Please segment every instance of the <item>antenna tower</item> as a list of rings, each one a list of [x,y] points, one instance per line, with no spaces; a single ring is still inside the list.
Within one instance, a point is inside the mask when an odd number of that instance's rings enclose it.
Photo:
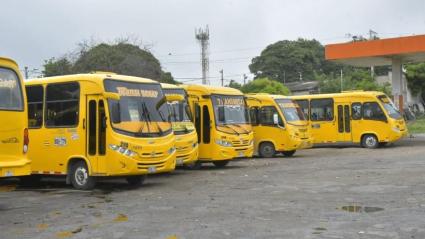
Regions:
[[[210,84],[209,79],[209,50],[208,52],[209,44],[209,31],[208,24],[205,29],[200,28],[196,29],[195,30],[195,36],[199,43],[201,47],[201,56],[202,76],[202,84],[206,84],[208,85]]]

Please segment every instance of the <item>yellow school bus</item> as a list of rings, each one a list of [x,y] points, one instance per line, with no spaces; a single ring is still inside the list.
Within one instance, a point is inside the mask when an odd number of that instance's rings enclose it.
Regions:
[[[199,156],[196,167],[198,167],[205,162],[211,162],[217,167],[225,167],[229,161],[235,158],[252,157],[253,151],[253,135],[252,128],[249,122],[249,117],[244,95],[238,90],[232,88],[201,85],[183,85],[187,92],[190,106],[196,130],[198,134]]]
[[[405,121],[388,96],[381,92],[369,91],[351,91],[342,93],[296,96],[290,97],[297,102],[303,110],[309,121],[313,138],[314,138],[314,144],[326,144],[359,143],[362,147],[375,148],[398,140],[407,134],[407,129]]]
[[[169,102],[170,112],[170,116],[172,124],[173,131],[176,136],[176,141],[175,145],[177,153],[176,154],[176,166],[191,166],[195,164],[198,159],[198,149],[197,134],[194,126],[192,120],[192,115],[188,103],[187,93],[182,87],[170,84],[161,83],[161,85],[164,93],[166,96],[179,95],[183,97],[183,101],[175,101]]]
[[[281,153],[285,156],[291,156],[299,149],[308,148],[312,147],[312,139],[308,130],[308,122],[305,120],[304,115],[297,103],[287,97],[279,95],[273,95],[261,93],[255,94],[247,94],[246,98],[249,109],[251,121],[254,133],[254,150],[260,157],[274,157],[277,153]]]
[[[32,161],[32,175],[67,175],[67,182],[79,189],[89,189],[94,187],[98,177],[111,176],[126,177],[129,184],[140,185],[147,174],[174,171],[176,155],[174,144],[175,139],[169,119],[169,111],[166,100],[159,83],[148,79],[105,73],[92,73],[34,79],[26,82],[29,111],[29,125],[33,148],[28,154]]]
[[[28,132],[27,107],[25,104],[26,98],[24,86],[18,65],[12,60],[8,58],[0,57],[0,177],[5,177],[29,175],[31,171],[30,166],[30,161],[27,155],[29,140]]]

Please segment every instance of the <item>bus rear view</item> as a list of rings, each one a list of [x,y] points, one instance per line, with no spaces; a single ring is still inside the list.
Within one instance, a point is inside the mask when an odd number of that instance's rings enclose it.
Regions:
[[[30,173],[30,161],[27,157],[29,139],[27,126],[28,124],[27,117],[26,98],[21,75],[20,76],[18,65],[11,59],[0,57],[0,177],[5,177],[29,175]]]

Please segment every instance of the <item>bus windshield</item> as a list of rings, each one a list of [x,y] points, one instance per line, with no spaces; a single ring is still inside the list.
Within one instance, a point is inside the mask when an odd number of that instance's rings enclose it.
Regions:
[[[166,103],[166,100],[159,84],[153,83],[141,83],[121,81],[117,80],[108,79],[104,81],[105,91],[117,93],[121,96],[119,101],[110,99],[108,101],[111,114],[111,122],[114,129],[126,134],[138,137],[156,137],[166,135],[172,132],[171,128],[171,124],[169,120],[169,109]],[[118,112],[119,112],[115,114],[112,112]]]
[[[279,106],[280,110],[282,111],[285,118],[287,122],[300,121],[304,121],[305,119],[304,115],[299,105],[292,100],[288,99],[275,99],[275,101]]]
[[[165,95],[181,95],[186,99],[183,101],[168,102],[170,109],[170,117],[173,127],[174,132],[178,134],[180,132],[184,133],[191,132],[195,130],[192,123],[192,117],[189,106],[187,100],[187,96],[186,92],[182,89],[163,89]]]
[[[399,112],[396,108],[392,101],[385,95],[381,95],[377,97],[380,100],[386,111],[391,118],[398,119],[402,118],[401,114]]]
[[[249,124],[249,120],[248,111],[246,106],[245,101],[243,96],[225,95],[212,95],[211,97],[213,105],[215,122],[219,130],[224,131],[228,133],[239,134],[246,134],[251,132],[251,127]]]
[[[16,73],[12,70],[4,68],[0,68],[0,110],[19,111],[23,111],[23,98],[20,81]]]

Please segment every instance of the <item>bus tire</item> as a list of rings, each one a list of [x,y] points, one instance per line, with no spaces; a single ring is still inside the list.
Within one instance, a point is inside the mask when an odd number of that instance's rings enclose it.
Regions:
[[[35,186],[39,184],[41,180],[42,176],[40,175],[30,175],[28,176],[23,176],[18,179],[20,180],[19,184],[25,186]]]
[[[379,142],[377,137],[375,135],[371,134],[367,134],[362,137],[361,146],[366,148],[373,149],[377,148],[379,146]]]
[[[202,168],[202,164],[198,159],[197,161],[192,163],[186,164],[183,166],[187,169],[192,170],[200,170]]]
[[[273,144],[269,142],[264,142],[260,144],[259,151],[260,156],[265,158],[269,158],[274,157],[276,153],[275,148]]]
[[[74,163],[71,168],[71,182],[74,188],[82,190],[90,190],[94,188],[96,184],[96,178],[89,175],[89,171],[87,166],[85,162],[83,161],[79,161],[75,163]]]
[[[223,168],[230,162],[227,160],[224,160],[220,161],[214,161],[213,164],[214,164],[216,168]]]
[[[282,152],[285,157],[291,157],[295,154],[296,150],[291,150],[289,151],[284,151]]]
[[[140,175],[136,176],[131,176],[126,178],[126,182],[127,181],[129,185],[137,187],[141,186],[147,177],[146,175]]]

